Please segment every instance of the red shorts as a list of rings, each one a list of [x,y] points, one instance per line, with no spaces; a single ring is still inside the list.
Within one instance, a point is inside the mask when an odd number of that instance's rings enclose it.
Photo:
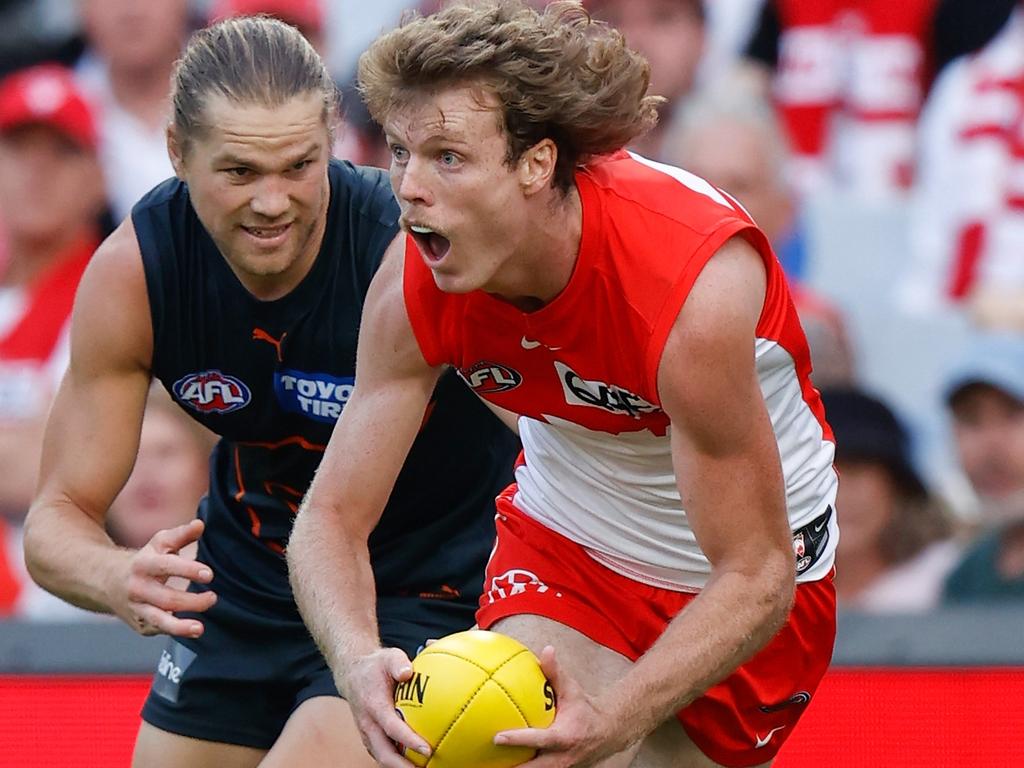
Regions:
[[[672,619],[697,595],[653,587],[619,575],[591,558],[582,547],[526,516],[504,494],[498,499],[497,544],[489,562],[476,622],[485,630],[504,617],[531,613],[555,620],[634,661],[652,646]],[[723,765],[738,768],[759,765],[773,758],[793,729],[830,664],[835,636],[835,590],[831,578],[798,585],[794,606],[785,625],[764,649],[677,714],[690,739],[711,759]]]

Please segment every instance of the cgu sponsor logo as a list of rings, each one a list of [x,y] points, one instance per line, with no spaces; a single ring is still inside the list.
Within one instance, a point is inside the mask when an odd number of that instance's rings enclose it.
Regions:
[[[659,412],[660,408],[640,396],[618,386],[594,380],[587,380],[583,378],[562,362],[554,362],[567,404],[599,408],[614,414],[621,414],[639,418],[642,414]]]
[[[225,414],[244,408],[251,400],[251,393],[247,385],[239,379],[216,370],[210,370],[202,372],[189,374],[178,380],[172,387],[174,395],[185,405],[202,414]]]
[[[276,372],[274,378],[274,389],[278,401],[286,411],[300,414],[324,423],[335,423],[354,390],[354,377],[337,377],[322,373],[307,373],[295,370],[283,369]]]
[[[488,394],[506,391],[516,388],[522,383],[523,377],[519,372],[500,364],[487,361],[480,361],[467,368],[458,369],[459,374],[473,390],[479,394]]]

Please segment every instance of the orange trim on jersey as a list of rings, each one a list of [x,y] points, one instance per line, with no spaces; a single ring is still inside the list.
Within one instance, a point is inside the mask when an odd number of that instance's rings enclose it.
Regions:
[[[285,547],[278,542],[273,540],[267,540],[263,542],[267,547],[276,553],[280,555],[284,555],[286,550],[285,551]]]
[[[276,450],[289,445],[297,445],[304,449],[313,451],[322,452],[326,449],[326,445],[311,443],[301,436],[291,436],[276,442],[263,442],[237,441],[236,445],[243,445],[247,447],[253,447],[264,448],[270,450]]]
[[[257,341],[264,341],[269,343],[275,347],[278,362],[283,362],[282,349],[283,342],[287,335],[287,332],[283,333],[278,340],[266,331],[258,327],[254,327],[252,333],[252,340]]]
[[[238,489],[234,497],[236,502],[240,502],[243,498],[245,494],[245,490],[240,467],[240,460],[238,448],[236,444],[234,451],[234,455],[236,478]]]
[[[267,494],[274,498],[278,499],[287,505],[293,515],[297,513],[299,504],[303,496],[303,493],[282,483],[277,483],[269,481],[264,481],[264,488]],[[282,498],[282,494],[275,492],[275,488],[287,494],[291,494],[297,501],[292,501],[286,498]]]
[[[261,529],[261,520],[258,514],[254,511],[252,507],[246,506],[246,511],[248,512],[251,522],[251,531],[255,537],[259,537]]]

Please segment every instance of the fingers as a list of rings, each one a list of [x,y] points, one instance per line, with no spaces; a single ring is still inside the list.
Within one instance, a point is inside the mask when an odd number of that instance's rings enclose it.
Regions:
[[[548,645],[542,650],[540,658],[541,668],[553,687],[556,695],[556,700],[560,699],[563,695],[574,698],[583,695],[582,687],[568,673],[563,670],[558,662],[555,650],[553,646]]]
[[[141,634],[150,635],[161,633],[181,637],[199,637],[204,632],[204,627],[201,621],[189,618],[179,618],[168,612],[147,604],[138,604],[133,606],[134,610],[134,619],[133,628]]]
[[[494,744],[499,745],[532,747],[538,749],[562,746],[557,734],[553,735],[551,729],[525,728],[499,732],[494,738]]]
[[[202,534],[204,529],[203,521],[196,519],[185,524],[169,529],[158,531],[149,542],[149,546],[160,553],[171,553],[176,552],[189,544],[198,540]]]
[[[411,678],[413,673],[412,665],[407,655],[401,649],[395,648],[386,649],[386,669],[388,673],[394,680],[401,681],[405,681]]]
[[[129,583],[128,598],[131,603],[149,605],[161,610],[171,612],[195,612],[200,613],[206,611],[215,603],[217,598],[216,593],[208,591],[194,593],[168,587],[158,581],[150,579]]]
[[[408,768],[414,765],[402,756],[394,743],[389,740],[385,732],[379,728],[372,728],[367,735],[370,753],[382,768]]]
[[[213,578],[212,570],[206,564],[171,553],[157,554],[144,550],[140,550],[135,557],[132,564],[132,571],[133,575],[156,578],[163,581],[171,577],[181,577],[199,583],[206,584],[211,582]]]
[[[558,679],[560,676],[560,668],[557,659],[555,650],[553,646],[547,645],[542,650],[539,658],[542,670],[551,683],[557,687]]]
[[[401,718],[392,711],[390,717],[382,718],[380,726],[390,741],[401,748],[408,747],[428,758],[432,750],[425,740],[421,737]]]

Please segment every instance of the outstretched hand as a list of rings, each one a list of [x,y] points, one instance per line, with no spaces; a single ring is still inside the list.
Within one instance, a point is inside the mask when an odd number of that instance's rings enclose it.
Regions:
[[[402,650],[395,648],[382,648],[357,659],[349,665],[343,685],[339,686],[350,706],[364,745],[373,758],[384,768],[408,768],[414,765],[402,756],[406,746],[428,757],[432,751],[427,742],[408,726],[396,711],[394,700],[395,683],[409,680],[413,674],[411,662]]]
[[[197,519],[186,524],[157,532],[146,545],[137,551],[128,559],[126,568],[111,591],[114,596],[112,606],[117,616],[141,635],[166,634],[185,637],[197,637],[202,634],[204,628],[201,621],[173,616],[176,611],[204,612],[217,601],[213,591],[193,593],[168,585],[168,580],[177,577],[202,584],[209,584],[214,576],[209,566],[182,555],[180,551],[198,540],[204,529],[204,523]]]
[[[601,710],[595,698],[587,694],[578,683],[558,664],[554,648],[547,645],[540,655],[541,668],[556,692],[556,718],[549,728],[527,728],[499,732],[494,739],[496,744],[529,747],[539,750],[535,758],[521,765],[520,768],[567,768],[571,766],[590,766],[626,748],[629,744],[617,728],[618,724],[608,713]]]

